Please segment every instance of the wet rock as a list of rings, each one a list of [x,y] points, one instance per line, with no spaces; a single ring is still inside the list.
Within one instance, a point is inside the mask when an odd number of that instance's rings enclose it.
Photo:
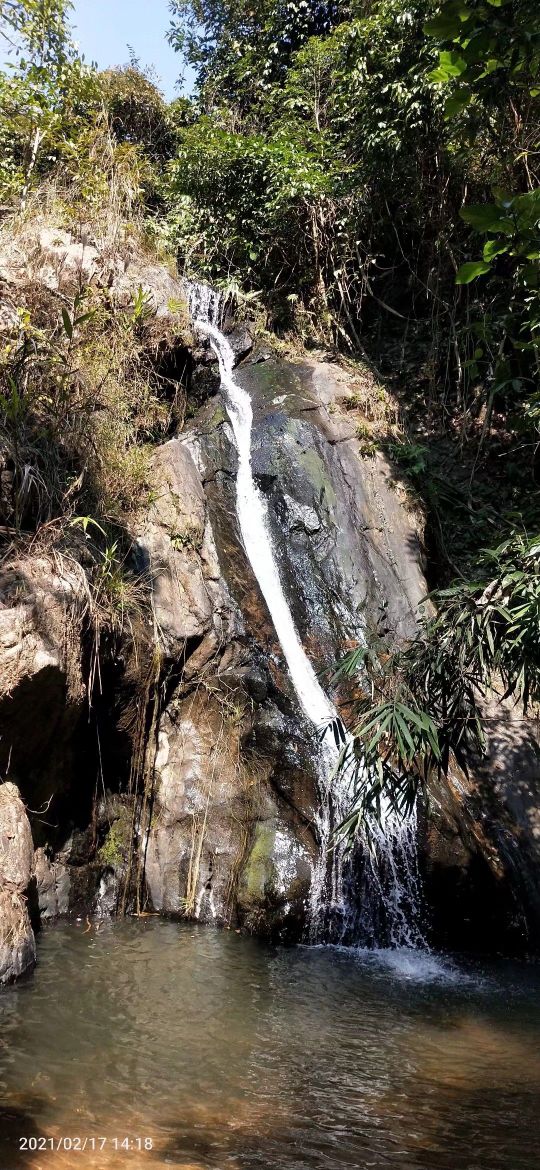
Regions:
[[[68,868],[62,861],[50,859],[45,848],[39,847],[35,852],[35,860],[34,865],[37,890],[39,916],[41,921],[51,921],[69,912],[71,881]]]
[[[25,899],[8,888],[0,889],[0,985],[14,981],[32,969],[36,961],[36,952],[34,935],[31,926]]]
[[[227,334],[227,339],[232,349],[236,364],[248,355],[252,349],[254,340],[253,335],[247,324],[243,323],[234,328],[232,331]]]
[[[290,531],[301,529],[308,534],[312,534],[319,531],[321,527],[321,521],[315,509],[308,506],[300,504],[286,493],[284,493],[283,498],[286,506],[287,514],[287,522]]]
[[[264,703],[268,695],[269,685],[269,681],[266,672],[254,665],[246,668],[243,674],[243,682],[247,692],[258,704]]]
[[[33,847],[31,831],[25,808],[15,784],[8,782],[0,785],[0,984],[13,981],[35,964],[35,942],[27,907],[25,893],[29,885],[33,870]]]
[[[210,552],[208,535],[205,543],[206,514],[204,492],[193,458],[185,443],[173,440],[157,450],[154,462],[156,492],[145,529],[138,539],[138,561],[141,568],[148,572],[151,581],[154,611],[158,636],[168,657],[180,657],[187,639],[202,638],[212,624],[214,610],[211,586],[206,569]]]
[[[249,931],[285,941],[299,937],[305,921],[305,912],[312,876],[312,859],[305,845],[291,827],[275,816],[255,823],[250,849],[240,874],[237,897],[240,923]]]

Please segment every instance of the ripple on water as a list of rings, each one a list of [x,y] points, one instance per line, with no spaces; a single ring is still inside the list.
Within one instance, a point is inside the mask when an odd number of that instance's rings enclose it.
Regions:
[[[540,971],[523,966],[479,968],[425,951],[270,947],[236,934],[154,920],[85,929],[67,924],[43,932],[39,942],[39,964],[33,980],[0,994],[0,1170],[158,1170],[170,1166],[202,1170],[342,1170],[350,1166],[381,1170],[537,1170],[538,1117],[540,1110]],[[107,1134],[110,1143],[102,1153],[37,1152],[33,1159],[20,1157],[16,1144],[20,1133],[53,1138],[67,1134]],[[153,1151],[124,1154],[111,1144],[115,1136],[152,1137]]]
[[[362,948],[355,948],[354,953],[357,959],[369,966],[376,967],[392,976],[414,983],[464,985],[474,984],[478,988],[482,983],[481,978],[466,971],[451,959],[426,949],[402,948],[377,948],[370,950]]]
[[[474,987],[479,990],[488,982],[483,975],[466,969],[449,956],[442,955],[430,950],[410,947],[388,948],[375,948],[344,946],[337,944],[322,944],[308,949],[341,955],[380,975],[417,984],[443,984],[467,987]]]

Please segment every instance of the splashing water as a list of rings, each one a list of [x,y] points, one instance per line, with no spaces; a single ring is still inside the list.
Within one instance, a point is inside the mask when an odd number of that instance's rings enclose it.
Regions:
[[[236,485],[237,515],[244,548],[268,607],[302,711],[317,731],[320,745],[317,762],[320,803],[316,818],[319,840],[319,859],[313,872],[310,899],[311,939],[362,941],[374,947],[383,937],[391,947],[424,945],[419,922],[419,885],[416,857],[416,820],[414,814],[405,824],[384,806],[380,825],[372,824],[370,835],[372,847],[364,852],[363,883],[360,918],[352,900],[353,863],[346,859],[343,846],[332,841],[333,831],[351,808],[353,783],[352,738],[346,731],[335,707],[324,692],[299,637],[281,581],[268,524],[267,505],[254,480],[251,459],[252,408],[250,396],[234,379],[234,354],[228,339],[219,328],[223,307],[221,295],[205,284],[191,283],[186,285],[191,316],[198,331],[208,339],[217,357],[225,403],[235,439],[238,458]],[[351,757],[349,767],[337,768],[340,752]]]

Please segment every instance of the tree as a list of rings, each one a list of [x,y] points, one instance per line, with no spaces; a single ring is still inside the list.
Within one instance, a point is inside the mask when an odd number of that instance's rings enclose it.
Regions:
[[[343,6],[336,0],[266,0],[255,6],[248,0],[171,0],[173,19],[169,38],[172,44],[196,70],[203,105],[233,101],[245,112],[262,100],[272,87],[284,80],[292,55],[313,36],[326,35],[338,24]]]
[[[78,57],[71,38],[68,20],[71,3],[67,0],[6,0],[0,8],[3,35],[8,47],[8,70],[0,75],[0,106],[2,114],[2,186],[19,195],[21,209],[25,207],[31,182],[42,159],[46,163],[54,161],[67,137],[73,136],[78,122],[86,118],[88,107],[96,96],[93,74]]]
[[[103,99],[108,115],[110,128],[117,142],[138,145],[153,164],[162,164],[173,155],[176,144],[174,118],[161,93],[150,77],[136,65],[132,64],[121,68],[105,70],[100,76]]]

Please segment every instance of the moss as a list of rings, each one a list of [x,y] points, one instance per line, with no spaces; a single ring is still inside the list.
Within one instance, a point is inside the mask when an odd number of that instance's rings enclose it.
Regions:
[[[127,860],[132,831],[131,810],[125,808],[121,814],[110,826],[104,841],[97,853],[96,859],[99,863],[112,869],[122,866]]]
[[[273,852],[276,834],[274,824],[267,822],[260,822],[256,825],[254,842],[244,867],[241,878],[242,893],[244,902],[256,902],[263,901],[267,894],[272,892],[275,874],[275,868],[273,860]]]
[[[215,429],[227,421],[227,414],[224,406],[220,403],[214,411],[210,419],[210,428]]]
[[[317,494],[320,498],[324,498],[327,506],[332,507],[337,504],[337,498],[323,461],[314,449],[310,448],[299,452],[299,459]]]

